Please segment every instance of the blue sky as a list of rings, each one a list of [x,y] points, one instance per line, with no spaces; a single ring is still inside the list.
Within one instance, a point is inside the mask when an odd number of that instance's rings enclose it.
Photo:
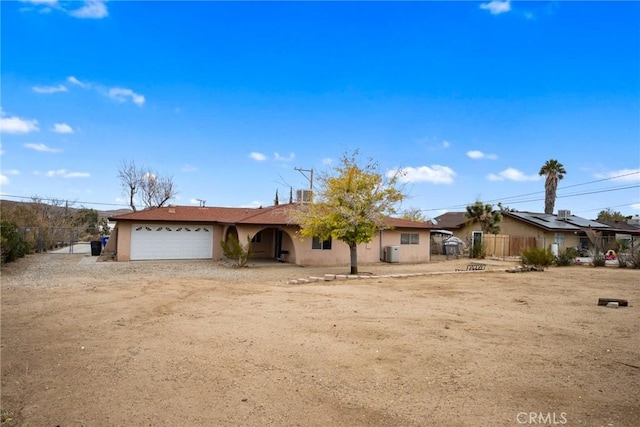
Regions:
[[[332,170],[344,153],[359,149],[362,161],[372,157],[383,173],[404,168],[407,197],[401,208],[421,208],[427,218],[462,209],[476,200],[502,204],[518,210],[544,211],[544,179],[537,173],[546,160],[558,159],[568,171],[559,188],[556,207],[590,219],[606,208],[629,215],[640,214],[640,2],[470,2],[172,2],[84,1],[1,1],[1,190],[4,198],[39,196],[66,199],[88,207],[111,210],[127,204],[117,176],[122,161],[131,161],[173,178],[179,192],[174,204],[197,205],[200,198],[209,206],[271,206],[277,189],[281,203],[288,200],[289,188],[308,188],[309,182],[294,168],[313,169],[316,175]]]

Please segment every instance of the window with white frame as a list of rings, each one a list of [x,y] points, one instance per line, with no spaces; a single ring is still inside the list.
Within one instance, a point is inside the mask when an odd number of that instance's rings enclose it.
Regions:
[[[401,233],[400,240],[401,245],[415,245],[419,244],[419,233]]]

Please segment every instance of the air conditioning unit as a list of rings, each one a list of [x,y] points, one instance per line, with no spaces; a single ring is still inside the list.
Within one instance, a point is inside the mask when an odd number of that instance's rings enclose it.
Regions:
[[[390,263],[399,263],[399,246],[388,246],[384,247],[384,261]]]
[[[300,190],[296,190],[296,202],[299,203],[311,203],[312,201],[312,190],[302,190],[298,189]]]
[[[562,220],[566,220],[570,218],[571,216],[571,211],[569,210],[558,210],[558,214],[557,215],[558,219]]]

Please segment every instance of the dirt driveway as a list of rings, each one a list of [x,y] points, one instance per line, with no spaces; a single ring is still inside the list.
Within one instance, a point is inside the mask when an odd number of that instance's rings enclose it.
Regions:
[[[579,267],[552,268],[544,272],[506,274],[507,262],[488,261],[488,272],[455,272],[467,262],[462,260],[416,265],[373,265],[360,268],[372,273],[426,272],[430,274],[400,278],[376,278],[292,285],[287,280],[345,271],[287,266],[258,266],[236,271],[210,262],[154,263],[81,263],[79,255],[37,255],[5,267],[2,272],[1,328],[2,408],[5,426],[488,426],[549,425],[633,427],[640,424],[640,271],[630,269]],[[599,297],[627,298],[631,306],[618,308],[596,306]]]

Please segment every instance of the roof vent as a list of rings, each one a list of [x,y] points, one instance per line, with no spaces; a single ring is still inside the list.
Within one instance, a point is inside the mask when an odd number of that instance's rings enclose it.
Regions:
[[[568,220],[571,216],[571,211],[569,210],[558,210],[558,214],[557,215],[558,219],[563,220]]]

